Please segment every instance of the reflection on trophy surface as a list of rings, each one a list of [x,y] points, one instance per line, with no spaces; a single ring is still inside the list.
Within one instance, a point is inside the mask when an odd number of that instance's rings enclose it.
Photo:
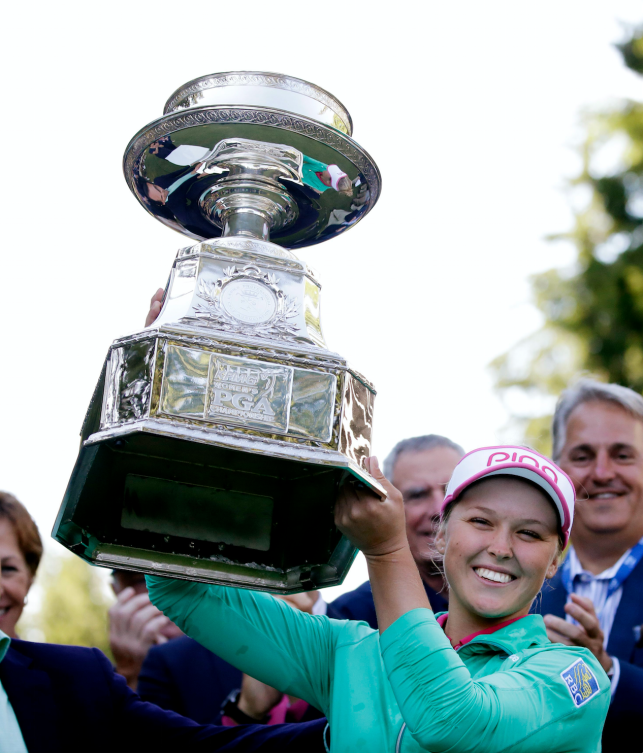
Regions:
[[[350,228],[372,208],[380,194],[380,175],[372,159],[350,138],[353,123],[344,107],[329,93],[297,78],[262,73],[226,73],[202,77],[181,87],[166,104],[164,116],[142,129],[131,141],[124,155],[124,171],[129,187],[147,211],[168,226],[200,242],[177,252],[159,318],[147,329],[114,341],[83,425],[81,450],[53,531],[56,539],[93,564],[286,593],[339,584],[350,567],[356,551],[333,525],[333,507],[339,485],[350,476],[381,493],[382,489],[361,467],[370,450],[374,388],[325,344],[320,323],[320,286],[313,272],[289,250],[321,242]]]

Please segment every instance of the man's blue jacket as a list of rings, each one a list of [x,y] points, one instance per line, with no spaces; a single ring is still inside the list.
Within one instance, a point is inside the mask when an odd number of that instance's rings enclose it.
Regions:
[[[136,690],[142,699],[187,717],[201,724],[220,723],[222,703],[232,691],[241,688],[242,673],[191,638],[182,636],[150,649],[143,663]]]
[[[643,622],[643,559],[625,581],[621,600],[617,610],[607,647],[607,653],[618,658],[620,663],[620,678],[612,700],[603,733],[603,753],[627,753],[631,751],[643,752],[643,646],[640,635],[640,629]],[[534,611],[543,615],[550,613],[565,618],[564,607],[568,598],[560,571],[542,588],[542,603],[537,598]]]
[[[116,674],[106,657],[97,649],[34,643],[14,640],[0,664],[0,679],[13,707],[29,753],[74,753],[167,752],[257,750],[287,752],[324,751],[323,734],[326,721],[271,726],[255,725],[226,728],[210,725],[203,725],[143,701],[128,688],[123,678]]]

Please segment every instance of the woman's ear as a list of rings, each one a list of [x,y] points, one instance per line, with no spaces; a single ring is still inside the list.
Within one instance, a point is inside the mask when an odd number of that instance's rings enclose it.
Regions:
[[[557,554],[555,558],[548,568],[546,572],[545,578],[548,580],[552,578],[556,573],[558,569],[558,565],[559,555]]]

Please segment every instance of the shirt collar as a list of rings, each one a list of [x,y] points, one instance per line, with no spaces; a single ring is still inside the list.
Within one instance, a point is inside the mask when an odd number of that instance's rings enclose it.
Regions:
[[[0,663],[4,657],[10,646],[11,640],[4,632],[0,630]]]
[[[576,577],[582,574],[589,575],[592,580],[611,580],[616,574],[627,557],[628,557],[632,549],[628,549],[616,563],[611,567],[596,575],[584,570],[576,553],[572,545],[570,546],[568,554],[571,580],[573,582]],[[643,544],[643,538],[638,542]]]
[[[529,615],[526,616],[514,618],[507,620],[492,627],[480,630],[464,637],[459,643],[454,646],[454,649],[457,650],[479,636],[488,635],[495,633],[512,624],[520,620],[527,619]],[[442,613],[437,616],[437,623],[444,629],[446,623],[448,618],[448,613]]]

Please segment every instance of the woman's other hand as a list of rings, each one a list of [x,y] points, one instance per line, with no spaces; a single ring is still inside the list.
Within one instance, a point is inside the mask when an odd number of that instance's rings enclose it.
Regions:
[[[145,320],[145,327],[150,326],[158,317],[161,311],[164,292],[163,288],[159,288],[153,296],[150,302],[150,308]]]
[[[237,702],[238,709],[246,715],[260,722],[265,723],[266,718],[274,707],[282,701],[283,693],[248,675],[244,674],[242,678],[241,692]]]
[[[385,488],[387,496],[383,499],[352,476],[342,485],[335,507],[335,523],[341,532],[368,557],[386,555],[408,547],[403,499],[401,494],[386,478],[381,471],[376,457],[366,458],[366,470]]]

